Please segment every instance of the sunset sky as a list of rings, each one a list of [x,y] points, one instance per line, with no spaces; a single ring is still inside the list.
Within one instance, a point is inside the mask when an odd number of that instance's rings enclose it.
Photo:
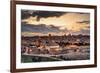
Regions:
[[[42,11],[26,10],[22,10],[21,13],[22,14],[21,17],[22,20],[21,21],[22,25],[21,23],[22,27],[21,26],[22,31],[22,35],[26,36],[39,35],[46,35],[50,33],[53,35],[61,35],[66,34],[66,35],[70,33],[71,34],[82,34],[89,35],[90,31],[90,15],[89,13],[85,13],[69,12],[60,12],[46,11]]]

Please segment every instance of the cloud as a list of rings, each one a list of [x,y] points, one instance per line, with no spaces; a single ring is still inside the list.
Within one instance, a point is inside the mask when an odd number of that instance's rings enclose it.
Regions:
[[[78,14],[82,14],[82,15],[86,14],[86,15],[91,13],[87,13],[77,12]]]
[[[68,31],[72,33],[70,34],[76,35],[80,34],[85,35],[90,35],[90,30],[89,29],[85,30],[87,29],[82,29],[79,31],[70,31],[72,30]]]
[[[86,29],[82,29],[81,28],[80,33],[88,35],[90,34],[90,30],[89,29],[85,30]]]
[[[40,21],[40,18],[44,18],[53,17],[57,17],[62,16],[62,15],[67,13],[68,12],[63,12],[51,11],[38,11],[34,10],[36,11],[32,10],[21,10],[21,17],[22,19],[26,19],[30,17],[31,16],[35,17],[36,15],[37,17],[37,21]]]
[[[85,24],[89,24],[90,22],[91,21],[87,21],[83,20],[85,21],[79,21],[75,23]]]
[[[63,31],[59,29],[59,27],[52,25],[48,25],[42,24],[34,25],[22,23],[21,30],[23,32],[33,32],[46,34],[50,32],[53,32],[58,33]]]

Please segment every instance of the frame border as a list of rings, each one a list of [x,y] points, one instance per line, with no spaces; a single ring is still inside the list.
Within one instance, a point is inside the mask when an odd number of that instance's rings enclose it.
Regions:
[[[25,72],[34,71],[38,71],[53,70],[68,69],[73,69],[82,68],[97,67],[97,6],[93,5],[84,5],[74,4],[70,4],[56,3],[41,2],[26,1],[18,1],[12,0],[10,4],[11,4],[10,7],[11,5],[10,13],[11,17],[10,15],[11,19],[10,17],[11,27],[10,34],[11,32],[10,37],[10,42],[11,40],[10,45],[11,48],[10,53],[11,51],[10,55],[11,59],[10,64],[10,69],[11,73],[20,72]],[[79,8],[83,8],[94,9],[94,16],[95,14],[94,19],[95,19],[94,22],[94,32],[95,30],[94,37],[94,64],[86,65],[81,65],[69,66],[65,66],[51,67],[36,68],[30,68],[20,69],[16,69],[16,6],[17,4],[28,5],[33,5],[46,6],[61,7],[66,7]]]

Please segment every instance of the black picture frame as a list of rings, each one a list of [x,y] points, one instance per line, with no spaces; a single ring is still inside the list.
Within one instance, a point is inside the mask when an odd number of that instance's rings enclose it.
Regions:
[[[11,38],[11,57],[10,55],[11,59],[11,62],[10,60],[11,64],[11,71],[12,73],[17,72],[25,72],[34,71],[38,71],[53,70],[68,69],[84,68],[97,67],[97,6],[91,5],[83,5],[73,4],[69,4],[55,3],[40,2],[26,1],[13,1],[15,0],[11,1],[11,15],[10,13],[11,17],[11,35],[10,40]],[[94,20],[95,18],[94,23],[94,32],[95,30],[94,37],[94,64],[86,65],[81,65],[67,66],[59,66],[55,67],[57,66],[53,67],[45,67],[41,68],[43,67],[39,68],[32,68],[18,69],[16,67],[16,6],[17,4],[24,5],[32,5],[45,6],[60,7],[67,7],[76,8],[80,8],[93,9],[94,11]]]

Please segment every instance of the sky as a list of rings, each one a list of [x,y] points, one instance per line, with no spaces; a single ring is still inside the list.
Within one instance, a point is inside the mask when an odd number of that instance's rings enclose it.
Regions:
[[[21,10],[21,25],[22,35],[25,36],[29,36],[40,35],[38,36],[51,34],[54,35],[62,35],[66,34],[66,35],[70,34],[75,35],[81,34],[88,35],[90,34],[90,15],[89,13],[85,13],[71,12],[59,12],[55,11],[57,12],[53,11],[43,11],[27,10]]]

